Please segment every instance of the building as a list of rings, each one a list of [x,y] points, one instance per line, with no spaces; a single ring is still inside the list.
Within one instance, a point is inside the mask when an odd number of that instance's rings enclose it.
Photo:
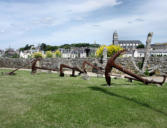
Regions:
[[[118,35],[119,34],[115,31],[113,34],[113,45],[120,45],[121,48],[122,46],[122,48],[130,50],[131,49],[135,49],[137,46],[142,44],[143,43],[139,40],[119,40]]]
[[[74,47],[76,48],[67,49],[61,48],[59,49],[61,53],[61,57],[64,58],[84,58],[92,56],[90,55],[95,55],[95,53],[97,49],[96,48],[92,48],[80,47],[82,48]]]
[[[1,58],[4,54],[4,51],[2,50],[0,50],[0,56]]]
[[[28,58],[32,57],[33,53],[38,52],[42,52],[43,55],[44,53],[44,51],[40,51],[40,47],[39,46],[35,47],[33,44],[30,49],[30,50],[19,51],[21,52],[19,54],[20,58]]]
[[[151,52],[151,56],[167,56],[167,49],[163,49],[159,50],[152,50]]]
[[[125,57],[132,57],[133,52],[134,53],[134,57],[144,57],[145,55],[145,49],[137,49],[132,51],[128,51],[122,56]],[[167,56],[167,49],[165,50],[159,49],[161,50],[151,50],[150,52],[150,56]]]
[[[151,44],[151,49],[156,50],[161,50],[159,49],[166,50],[167,48],[167,43],[154,43],[156,44]]]
[[[134,53],[134,57],[144,57],[145,55],[145,49],[138,49],[133,51]],[[151,53],[150,52],[150,54],[151,54]]]
[[[26,58],[26,59],[31,57],[32,55],[32,53],[30,51],[26,50],[24,51],[20,51],[19,56],[20,54],[20,58]]]
[[[18,51],[13,50],[15,49],[9,48],[5,50],[3,57],[17,58],[19,57]]]
[[[114,45],[118,45],[123,48],[129,50],[122,56],[125,57],[131,57],[134,52],[134,57],[144,57],[145,53],[145,49],[136,49],[137,47],[138,46],[142,44],[143,43],[139,40],[119,40],[118,35],[119,34],[115,31],[113,34],[113,43]],[[167,56],[167,43],[157,43],[155,44],[151,44],[151,47],[150,56]]]

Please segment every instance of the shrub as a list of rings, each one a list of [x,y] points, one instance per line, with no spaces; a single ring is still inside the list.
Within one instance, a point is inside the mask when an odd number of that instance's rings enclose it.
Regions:
[[[142,62],[138,62],[137,64],[140,70],[141,68],[142,70],[143,63]]]
[[[55,54],[56,57],[61,57],[61,52],[58,50],[56,50],[54,54]]]
[[[20,56],[16,53],[12,56],[10,57],[12,58],[19,58]]]
[[[41,52],[37,52],[33,53],[33,58],[42,58],[43,57]]]
[[[107,46],[105,45],[103,45],[99,47],[96,52],[96,56],[98,57],[102,57],[104,48]]]
[[[121,50],[122,50],[124,49],[119,46],[115,45],[112,45],[108,46],[104,45],[100,47],[99,47],[96,52],[96,56],[98,57],[102,57],[103,55],[103,51],[106,46],[107,50],[107,56],[110,57],[117,52]]]
[[[150,74],[147,68],[144,73],[146,76],[150,76],[148,75]]]
[[[52,58],[53,57],[53,53],[51,51],[47,51],[46,54],[46,58]]]

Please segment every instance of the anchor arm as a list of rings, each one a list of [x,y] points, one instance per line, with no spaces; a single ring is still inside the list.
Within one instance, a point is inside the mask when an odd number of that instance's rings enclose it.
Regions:
[[[151,83],[156,84],[160,84],[162,86],[166,79],[166,76],[163,76],[163,81],[161,82],[159,82],[151,80],[151,81],[147,79],[145,79],[137,75],[126,69],[125,69],[119,65],[117,64],[115,64],[115,60],[119,55],[125,51],[126,50],[122,50],[122,51],[117,52],[114,56],[109,59],[105,68],[105,76],[107,84],[110,86],[110,84],[111,78],[109,72],[110,74],[111,70],[113,67],[133,77],[134,77],[133,80],[137,80],[143,82],[145,84],[149,84]]]
[[[94,68],[104,74],[104,72],[98,67],[87,61],[84,61],[82,65],[82,70],[83,68],[84,73],[87,73],[86,68],[86,64],[92,67],[93,68]]]

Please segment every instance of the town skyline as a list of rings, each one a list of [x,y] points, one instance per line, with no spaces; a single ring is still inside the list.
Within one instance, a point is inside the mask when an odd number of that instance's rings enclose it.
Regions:
[[[162,43],[167,42],[166,34],[167,32],[167,26],[165,25],[167,21],[167,17],[165,12],[167,11],[167,1],[163,0],[140,0],[135,1],[131,0],[62,0],[61,2],[57,0],[52,1],[50,0],[34,0],[36,1],[28,0],[0,0],[0,16],[1,20],[0,25],[0,48],[5,49],[10,47],[16,49],[24,46],[27,44],[32,44],[36,45],[41,43],[45,43],[51,45],[58,45],[76,43],[83,42],[90,43],[94,43],[95,41],[100,44],[108,45],[112,43],[112,35],[115,30],[118,32],[120,40],[141,40],[145,45],[147,34],[150,32],[154,32],[152,43]]]

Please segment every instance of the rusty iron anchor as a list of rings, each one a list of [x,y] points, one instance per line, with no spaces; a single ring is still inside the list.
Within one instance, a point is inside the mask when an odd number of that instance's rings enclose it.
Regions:
[[[111,85],[111,80],[110,73],[113,67],[114,68],[115,68],[121,71],[126,74],[127,74],[132,77],[134,77],[131,79],[135,80],[140,81],[147,85],[148,84],[158,84],[162,86],[164,83],[166,79],[166,76],[163,76],[163,81],[161,82],[156,81],[152,80],[145,79],[137,75],[126,69],[125,69],[119,65],[115,63],[116,58],[120,56],[122,53],[126,51],[127,50],[122,50],[120,51],[115,54],[109,59],[105,68],[105,77],[106,81],[109,86]]]
[[[52,69],[54,68],[41,67],[35,66],[37,65],[35,64],[43,58],[37,58],[33,61],[32,65],[31,70],[32,68],[31,74],[35,74],[38,68],[39,69],[52,71],[58,71],[60,70],[56,68]]]
[[[63,68],[73,69],[72,70],[72,75],[70,76],[75,77],[75,71],[78,71],[79,73],[79,75],[85,72],[82,71],[82,70],[77,67],[73,67],[63,64],[61,64],[60,67],[60,76],[63,77],[64,77]]]

